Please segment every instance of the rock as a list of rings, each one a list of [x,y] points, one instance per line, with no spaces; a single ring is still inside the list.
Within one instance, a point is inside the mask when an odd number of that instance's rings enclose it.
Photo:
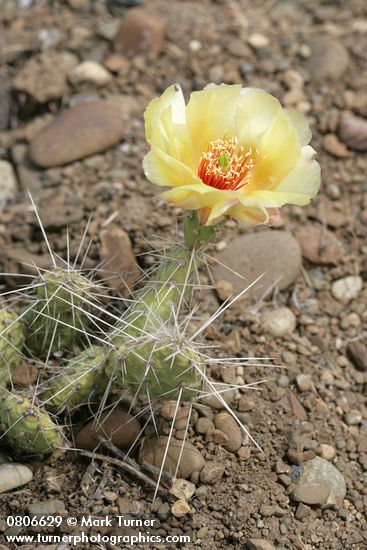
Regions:
[[[321,458],[325,459],[326,460],[331,461],[335,458],[336,454],[336,450],[333,446],[326,444],[320,444],[319,449]]]
[[[340,123],[338,133],[340,139],[344,143],[351,149],[358,151],[367,151],[367,121],[366,119],[349,114],[343,114]]]
[[[146,55],[152,58],[157,56],[162,49],[164,36],[164,27],[161,21],[154,15],[141,8],[137,8],[129,11],[125,16],[121,24],[114,42],[114,50],[128,57],[133,57],[140,54]]]
[[[291,285],[297,277],[301,266],[301,252],[298,242],[290,233],[285,231],[270,230],[236,237],[228,245],[225,249],[218,254],[218,260],[225,266],[216,266],[213,271],[213,275],[216,282],[225,280],[232,284],[235,293],[240,292],[262,275],[261,279],[245,293],[244,298],[255,300],[270,292],[274,286],[280,289],[284,289]],[[243,277],[242,279],[236,273]]]
[[[310,42],[311,54],[308,60],[308,68],[313,81],[322,83],[326,80],[337,81],[342,77],[350,62],[350,60],[348,52],[338,39],[326,35],[317,35]]]
[[[65,512],[65,504],[61,500],[57,499],[52,499],[54,500],[40,501],[32,502],[28,507],[28,513],[31,518],[40,516],[44,516],[59,515]]]
[[[262,34],[258,33],[254,33],[250,34],[247,41],[255,50],[260,49],[262,49],[266,47],[270,44],[270,41],[268,37]]]
[[[109,55],[104,61],[104,64],[106,68],[110,71],[114,73],[126,73],[128,70],[129,66],[129,62],[127,58],[120,54],[117,53]]]
[[[205,382],[202,392],[203,397],[200,397],[200,402],[205,405],[214,409],[222,409],[226,408],[224,404],[230,405],[235,397],[235,391],[226,384],[216,382],[212,382],[209,384]]]
[[[323,147],[328,153],[337,158],[346,158],[351,156],[351,154],[344,144],[341,142],[335,134],[330,133],[325,135],[322,142]]]
[[[197,421],[195,425],[195,429],[198,434],[203,434],[212,433],[214,429],[214,425],[212,421],[208,418],[204,417],[200,417]]]
[[[304,80],[302,75],[297,71],[290,69],[284,73],[284,74],[282,78],[283,81],[289,89],[293,90],[296,89],[302,89],[304,84]]]
[[[275,547],[269,542],[264,539],[249,539],[247,542],[247,547],[246,545],[247,550],[275,550]]]
[[[262,318],[264,325],[271,335],[275,337],[281,337],[286,335],[293,331],[296,325],[296,317],[290,309],[286,307],[281,307],[271,311],[265,312]]]
[[[174,517],[180,518],[184,516],[188,513],[190,512],[190,506],[185,500],[181,499],[178,499],[173,505],[172,504],[171,511]]]
[[[7,130],[10,116],[11,102],[8,84],[4,78],[0,76],[0,131]]]
[[[97,86],[103,86],[109,83],[112,79],[112,75],[99,63],[90,59],[79,64],[70,71],[68,76],[71,84],[76,85],[85,82],[93,84]]]
[[[140,275],[140,270],[137,264],[133,253],[130,239],[128,234],[122,229],[114,225],[110,225],[100,234],[101,247],[100,252],[100,256],[103,263],[103,270],[109,275],[106,279],[106,284],[119,292],[122,296],[126,297],[130,295],[135,283]]]
[[[225,468],[225,464],[213,461],[211,462],[207,462],[204,467],[200,473],[200,481],[205,484],[213,484],[220,480],[224,474]]]
[[[23,362],[15,368],[12,373],[12,384],[15,386],[19,386],[28,388],[36,382],[38,377],[39,371],[38,369],[26,362]]]
[[[294,489],[291,495],[294,500],[305,504],[314,505],[323,505],[327,500],[330,494],[330,489],[328,485],[325,481],[321,480],[317,480],[314,484],[309,482],[301,484]]]
[[[302,392],[310,391],[314,389],[314,386],[311,375],[302,374],[298,374],[296,378],[296,382],[299,390]]]
[[[26,466],[21,464],[14,463],[0,464],[0,494],[7,492],[13,489],[21,486],[27,483],[32,480],[33,476],[33,472]]]
[[[242,443],[242,432],[240,427],[236,421],[229,413],[225,412],[221,412],[214,416],[214,423],[215,427],[226,435],[229,441],[225,443],[224,442],[223,447],[229,451],[235,452],[241,447]]]
[[[309,515],[311,510],[310,507],[307,506],[302,503],[299,503],[295,515],[296,519],[301,520],[305,518]]]
[[[359,276],[348,276],[337,280],[333,282],[331,288],[331,292],[334,298],[339,301],[343,303],[347,303],[353,299],[357,298],[363,287],[363,279]]]
[[[89,422],[78,431],[75,437],[75,447],[90,450],[94,450],[99,444],[97,437],[98,435],[112,442],[117,447],[129,447],[138,439],[141,429],[139,422],[128,413],[120,409],[104,412],[98,419],[94,419]]]
[[[47,51],[40,54],[29,59],[21,70],[17,74],[13,81],[14,88],[18,91],[24,92],[31,96],[37,103],[45,103],[52,100],[62,98],[68,90],[67,76],[71,68],[77,64],[78,60],[76,56],[68,52],[55,52]]]
[[[184,479],[176,478],[173,482],[172,486],[169,492],[174,496],[179,499],[183,499],[187,501],[191,499],[195,492],[196,488],[194,484]]]
[[[175,474],[179,458],[182,457],[177,472],[177,477],[185,479],[189,478],[193,473],[201,471],[205,464],[205,460],[197,448],[187,441],[183,441],[171,438],[164,466],[164,470],[173,475]],[[158,468],[162,467],[163,459],[168,441],[169,437],[161,436],[161,437],[149,439],[143,442],[139,455],[139,463],[146,462],[152,464]]]
[[[0,200],[10,198],[14,196],[17,190],[17,182],[15,173],[12,165],[8,162],[4,160],[0,160]]]
[[[17,143],[12,148],[12,154],[13,160],[16,166],[16,169],[20,184],[21,190],[25,191],[29,190],[34,198],[37,196],[42,187],[42,176],[39,170],[35,169],[35,165],[29,161],[28,154],[28,147],[23,143]]]
[[[362,416],[359,410],[354,409],[347,413],[344,418],[347,425],[354,426],[359,424],[363,421]]]
[[[361,342],[357,340],[349,343],[347,348],[347,352],[349,356],[355,367],[359,370],[363,372],[367,372],[367,347]]]
[[[110,102],[100,101],[92,101],[83,103],[63,112],[53,121],[38,133],[31,142],[29,151],[31,160],[40,167],[60,166],[105,150],[118,142],[123,134],[124,125],[119,111]]]
[[[319,502],[324,508],[334,506],[344,499],[346,492],[346,484],[343,476],[336,467],[326,460],[316,456],[314,459],[308,461],[303,464],[304,470],[298,481],[298,487],[296,487],[296,498],[294,499],[311,505],[311,502],[306,502],[306,497],[308,501],[317,499],[314,495],[315,491],[319,491],[315,494],[319,497]],[[320,503],[326,492],[326,488],[325,483],[329,490],[329,494],[324,502]],[[298,492],[300,487],[303,487],[302,492]],[[315,489],[309,489],[312,485]]]
[[[318,224],[306,224],[306,225],[297,229],[295,235],[301,247],[303,257],[309,261],[316,264],[325,265],[332,264],[337,265],[343,257],[344,253],[343,247],[340,241],[335,237],[333,233],[322,226]]]

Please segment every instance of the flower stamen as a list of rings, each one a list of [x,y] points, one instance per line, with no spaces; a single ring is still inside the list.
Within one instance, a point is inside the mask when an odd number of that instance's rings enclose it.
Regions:
[[[222,139],[211,142],[207,151],[202,154],[198,170],[198,175],[205,184],[217,189],[226,190],[232,190],[236,191],[242,188],[249,180],[251,169],[254,167],[253,152],[251,148],[246,151],[244,147],[238,145],[238,139],[234,137],[227,140]]]

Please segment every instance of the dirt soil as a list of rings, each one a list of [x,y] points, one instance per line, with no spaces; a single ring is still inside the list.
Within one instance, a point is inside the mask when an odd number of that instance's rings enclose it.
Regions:
[[[367,364],[367,180],[367,130],[363,125],[357,130],[359,147],[340,131],[341,116],[353,113],[364,125],[367,117],[367,7],[364,1],[246,0],[144,0],[138,30],[116,38],[120,25],[138,2],[78,0],[0,0],[0,159],[13,165],[17,187],[1,201],[0,236],[0,267],[4,292],[28,280],[20,275],[34,273],[34,264],[47,269],[51,260],[27,192],[33,195],[53,252],[64,258],[84,257],[84,268],[93,269],[112,258],[107,245],[103,253],[103,233],[112,230],[129,258],[129,244],[142,271],[149,268],[166,242],[180,239],[180,213],[162,203],[156,188],[145,180],[141,163],[147,148],[144,137],[143,112],[148,102],[175,81],[180,83],[186,96],[212,82],[261,87],[306,115],[313,131],[313,144],[322,168],[322,190],[308,208],[285,207],[274,231],[287,230],[297,238],[303,253],[302,268],[294,282],[282,290],[274,291],[263,304],[235,303],[205,332],[205,341],[218,345],[220,357],[269,357],[284,370],[261,367],[238,368],[234,380],[247,384],[266,379],[260,390],[237,391],[230,404],[263,452],[246,437],[238,451],[226,450],[221,434],[198,430],[198,416],[212,418],[215,407],[197,408],[189,426],[188,440],[199,449],[206,462],[225,465],[218,476],[204,481],[194,477],[196,489],[183,516],[173,508],[174,497],[162,494],[152,507],[152,490],[107,458],[94,461],[73,451],[58,452],[42,460],[22,458],[35,475],[30,483],[0,496],[0,549],[11,547],[3,536],[28,531],[6,527],[5,516],[28,514],[30,504],[59,500],[56,508],[66,515],[92,514],[97,517],[125,515],[156,520],[150,533],[191,536],[192,543],[138,544],[136,548],[243,548],[263,550],[367,550],[367,404],[366,400]],[[63,111],[90,99],[106,99],[122,111],[123,131],[111,147],[90,152],[73,162],[41,168],[29,159],[29,147],[38,131]],[[334,465],[346,481],[346,494],[331,507],[297,501],[292,491],[305,461],[320,456]],[[261,313],[285,306],[293,311],[296,327],[278,338],[268,332]],[[221,302],[215,289],[200,292],[198,315],[203,319],[213,313]],[[215,256],[237,236],[265,230],[240,230],[230,222],[211,252]],[[92,60],[108,71],[84,79],[70,72],[84,60]],[[331,284],[350,275],[358,288],[349,298],[338,298]],[[212,367],[212,375],[217,381],[232,382],[232,376],[219,364]],[[104,543],[77,546],[81,548],[128,548],[123,544]],[[20,544],[13,547],[63,549],[69,546]],[[60,138],[60,148],[65,147],[78,128],[67,127],[70,134]],[[5,461],[12,461],[12,453],[5,445],[1,450]],[[121,280],[114,278],[111,293],[121,292]],[[82,239],[89,217],[88,238]],[[161,433],[169,433],[167,420]]]

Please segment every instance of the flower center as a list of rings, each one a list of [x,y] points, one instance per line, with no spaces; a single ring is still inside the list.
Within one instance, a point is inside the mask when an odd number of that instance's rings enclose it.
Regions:
[[[251,148],[246,151],[244,147],[238,145],[238,139],[234,137],[227,140],[222,139],[211,142],[207,151],[202,154],[198,170],[198,175],[205,184],[218,189],[225,190],[232,190],[236,191],[243,187],[248,181],[250,176],[250,172],[254,165],[254,161],[252,157],[253,153]]]

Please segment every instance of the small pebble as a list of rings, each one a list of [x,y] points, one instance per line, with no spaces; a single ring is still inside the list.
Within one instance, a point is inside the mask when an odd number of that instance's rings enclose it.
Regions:
[[[71,84],[76,85],[85,82],[93,84],[97,86],[103,86],[107,84],[112,80],[112,76],[109,71],[104,68],[101,64],[95,61],[91,60],[87,60],[79,64],[70,71],[68,77]]]
[[[189,481],[184,479],[176,478],[173,483],[169,493],[179,499],[182,499],[187,501],[191,499],[195,492],[196,488],[194,484]]]
[[[310,391],[315,388],[314,387],[312,379],[313,378],[309,375],[303,374],[299,374],[296,378],[296,382],[299,390],[302,392]]]
[[[268,46],[270,42],[269,38],[262,34],[258,33],[252,33],[248,38],[248,43],[255,49],[260,49],[264,48]]]
[[[363,287],[363,279],[359,276],[348,276],[337,280],[332,283],[331,291],[334,298],[343,303],[347,303],[352,300],[358,297]]]
[[[17,190],[17,181],[15,173],[13,167],[9,162],[4,160],[0,160],[0,200],[13,197]]]
[[[241,447],[242,441],[242,432],[240,427],[234,418],[230,414],[226,412],[222,412],[215,415],[214,419],[214,423],[215,427],[226,435],[228,439],[228,442],[223,443],[224,448],[231,452],[235,452]]]
[[[200,482],[207,484],[213,484],[220,480],[224,474],[225,464],[213,461],[211,462],[207,462],[202,470],[200,474]]]
[[[179,499],[172,505],[171,510],[172,514],[176,517],[179,518],[183,517],[190,512],[190,505],[185,501],[187,500]]]
[[[320,454],[320,456],[326,460],[331,461],[335,458],[336,454],[336,450],[333,446],[326,444],[320,444],[319,448]]]
[[[344,418],[346,423],[351,426],[357,425],[361,423],[362,421],[362,417],[361,413],[357,410],[353,410],[346,414]]]
[[[288,307],[283,307],[267,312],[264,314],[262,319],[265,326],[270,333],[271,334],[276,337],[281,337],[286,335],[293,331],[296,325],[296,319],[294,314]]]

